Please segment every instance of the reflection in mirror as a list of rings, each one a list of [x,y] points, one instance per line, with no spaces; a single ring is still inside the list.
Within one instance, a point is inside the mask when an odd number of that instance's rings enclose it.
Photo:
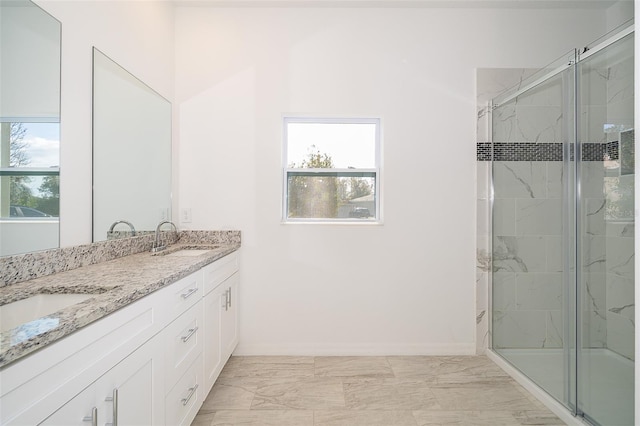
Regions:
[[[159,221],[170,219],[171,195],[171,103],[165,99],[101,52],[94,48],[93,59],[93,241],[99,241],[114,237],[131,236],[126,226],[119,225],[118,232],[109,232],[111,225],[120,221],[126,221],[135,226],[136,233],[154,230]]]
[[[59,200],[60,86],[61,24],[32,2],[25,0],[0,0],[0,256],[23,253],[59,247]]]

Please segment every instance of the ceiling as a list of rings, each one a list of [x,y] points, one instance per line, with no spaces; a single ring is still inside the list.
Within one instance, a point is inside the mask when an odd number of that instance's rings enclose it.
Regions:
[[[250,7],[254,6],[263,7],[406,7],[429,8],[504,8],[527,9],[551,9],[555,8],[570,9],[606,9],[617,2],[612,0],[485,0],[172,0],[176,5],[185,6]],[[633,0],[621,0],[624,1],[633,2]]]

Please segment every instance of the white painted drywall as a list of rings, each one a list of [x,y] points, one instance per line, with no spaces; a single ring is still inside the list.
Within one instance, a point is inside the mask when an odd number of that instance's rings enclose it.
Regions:
[[[172,101],[174,80],[173,69],[173,6],[168,2],[108,1],[67,1],[35,0],[39,5],[62,23],[61,129],[60,186],[61,195],[60,212],[60,243],[62,247],[87,243],[91,241],[92,115],[92,46],[97,47],[164,97]]]
[[[196,229],[240,228],[243,233],[241,336],[238,354],[404,354],[473,353],[475,349],[475,69],[479,67],[539,68],[576,46],[587,43],[605,32],[606,21],[602,10],[523,10],[396,8],[216,8],[184,6],[176,9],[176,100],[180,140],[179,207],[192,209],[193,223],[180,225]],[[382,117],[383,131],[382,199],[385,220],[382,226],[288,225],[280,224],[282,185],[281,126],[283,114],[304,114]]]

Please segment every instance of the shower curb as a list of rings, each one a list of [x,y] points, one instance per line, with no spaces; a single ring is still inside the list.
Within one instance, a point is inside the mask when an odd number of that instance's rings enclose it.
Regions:
[[[548,394],[537,385],[530,380],[518,370],[489,348],[486,351],[486,356],[508,374],[550,410],[569,426],[591,426],[591,424],[581,418],[576,417],[560,403]]]

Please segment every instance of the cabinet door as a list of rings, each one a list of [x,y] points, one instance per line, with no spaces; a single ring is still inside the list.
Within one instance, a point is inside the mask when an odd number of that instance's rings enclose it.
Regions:
[[[164,394],[163,390],[164,370],[161,342],[159,338],[155,337],[134,352],[118,364],[100,380],[100,389],[103,394],[98,396],[107,401],[108,412],[107,417],[110,422],[119,426],[152,425],[164,424],[164,413],[163,406]]]
[[[163,399],[163,377],[162,357],[157,358],[156,354],[162,354],[161,349],[158,344],[158,339],[154,338],[132,353],[44,421],[40,425],[53,426],[88,426],[93,424],[102,425],[113,422],[116,415],[118,426],[139,425],[151,425],[164,424]]]
[[[79,394],[38,425],[47,426],[81,426],[102,425],[107,422],[106,413],[106,403],[104,400],[100,401],[96,398],[96,393],[97,384],[95,383],[85,389]]]
[[[223,288],[227,291],[227,307],[223,309],[221,325],[221,340],[222,360],[225,364],[228,359],[237,345],[238,341],[238,296],[239,274],[235,273],[222,284]]]
[[[209,392],[218,376],[222,368],[221,337],[221,316],[227,304],[226,293],[226,287],[221,286],[210,292],[204,298],[204,346],[203,350],[204,364],[204,373],[205,393]]]

